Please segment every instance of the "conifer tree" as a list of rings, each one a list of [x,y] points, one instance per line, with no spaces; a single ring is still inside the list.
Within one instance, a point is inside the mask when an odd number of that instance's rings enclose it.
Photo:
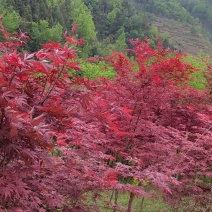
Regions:
[[[86,5],[81,1],[83,0],[74,0],[71,2],[71,6],[72,10],[70,12],[71,17],[73,21],[73,23],[77,23],[78,25],[76,32],[79,38],[82,37],[84,38],[86,43],[85,44],[80,50],[80,52],[79,52],[82,57],[87,57],[87,56],[92,54],[93,43],[94,44],[96,40],[96,35],[95,26],[93,21],[92,16]]]

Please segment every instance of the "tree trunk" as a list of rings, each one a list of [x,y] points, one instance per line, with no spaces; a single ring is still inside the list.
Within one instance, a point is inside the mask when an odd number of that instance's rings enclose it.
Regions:
[[[130,193],[130,199],[129,199],[127,212],[132,212],[133,208],[133,203],[135,196],[133,193]]]
[[[115,189],[113,189],[111,196],[109,201],[111,202],[114,194]]]
[[[118,190],[116,188],[115,192],[115,196],[114,203],[116,206],[118,202]],[[116,207],[115,205],[114,212],[118,211],[116,209]]]
[[[144,198],[143,196],[140,207],[140,212],[142,212],[144,202]]]

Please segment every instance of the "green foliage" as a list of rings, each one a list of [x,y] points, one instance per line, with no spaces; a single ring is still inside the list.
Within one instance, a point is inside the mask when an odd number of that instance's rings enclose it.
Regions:
[[[150,1],[146,1],[142,3],[145,5],[145,9],[149,12],[159,15],[161,15],[181,21],[185,22],[189,22],[193,24],[196,23],[197,25],[198,21],[195,18],[190,15],[184,7],[182,7],[181,3],[177,0],[172,0],[168,1],[164,0],[154,0]],[[141,1],[135,0],[135,2],[139,2]]]
[[[195,26],[195,25],[191,27],[191,34],[198,35],[196,34],[201,34],[202,29],[199,25]]]
[[[110,50],[118,51],[122,51],[129,43],[127,41],[132,38],[145,38],[150,27],[148,25],[146,19],[145,21],[144,13],[140,11],[136,12],[132,5],[130,1],[122,0],[110,1],[106,1],[100,0],[93,5],[91,10],[93,18],[94,23],[96,27],[97,34],[98,40],[102,43],[102,47],[99,52],[102,55],[108,55],[110,52]],[[88,1],[84,1],[89,7]]]
[[[116,19],[117,11],[115,10],[113,10],[107,14],[107,19],[109,22],[110,23],[114,23],[114,22]]]
[[[205,71],[207,67],[206,63],[201,56],[197,56],[187,55],[188,56],[184,57],[184,61],[188,63],[198,70],[192,74],[191,73],[190,80],[190,84],[194,87],[198,89],[204,89],[207,81],[205,77],[204,78]]]
[[[79,48],[79,54],[80,56],[85,58],[92,54],[92,52],[93,46],[96,40],[96,35],[95,26],[93,21],[92,16],[86,5],[80,0],[73,0],[71,3],[72,12],[71,10],[70,13],[71,17],[73,21],[73,22],[78,24],[78,29],[77,27],[76,33],[79,38],[84,38],[86,43],[85,44],[83,47]]]
[[[96,34],[95,30],[95,26],[93,22],[91,13],[90,12],[84,3],[80,0],[74,0],[71,2],[72,10],[70,12],[72,20],[79,25],[76,32],[77,33],[79,37],[83,37],[85,40],[89,42],[90,41],[95,40]]]
[[[34,51],[38,49],[39,49],[40,45],[41,44],[45,43],[51,40],[60,42],[62,38],[62,34],[63,28],[59,23],[55,25],[51,28],[50,29],[49,24],[46,20],[42,20],[38,22],[40,23],[33,22],[32,25],[32,30],[31,35],[32,39],[30,43],[29,44],[31,50]]]
[[[0,0],[0,14],[4,14],[5,13],[5,9],[3,5],[2,4],[2,0]]]
[[[120,0],[109,0],[108,3],[113,9],[107,14],[107,18],[109,22],[109,23],[113,24],[115,22],[118,15],[121,11],[123,11],[122,1]]]
[[[62,38],[63,28],[58,22],[57,24],[52,26],[53,27],[49,29],[50,33],[50,39],[57,42],[60,42]]]
[[[191,0],[183,1],[185,0],[180,0],[181,5],[185,8],[186,8],[189,13],[194,17],[198,18],[202,24],[205,29],[210,32],[211,40],[212,38],[212,21],[211,23],[212,17],[212,2],[209,0]]]
[[[124,23],[126,35],[127,39],[136,38],[146,38],[148,34],[150,34],[149,32],[151,29],[149,25],[147,25],[147,21],[145,17],[144,13],[141,12],[131,15],[127,21],[126,19],[125,25]]]
[[[207,40],[212,39],[212,6],[210,1],[206,0],[190,0],[186,1],[182,0],[172,0],[168,1],[164,0],[133,0],[129,1],[125,0],[43,0],[34,1],[28,0],[23,1],[19,0],[0,0],[0,14],[4,14],[4,22],[6,29],[11,32],[19,28],[23,31],[27,31],[32,38],[31,42],[28,49],[35,52],[39,45],[50,38],[56,41],[61,41],[61,28],[66,29],[70,31],[74,23],[78,24],[77,34],[78,38],[83,37],[86,42],[84,46],[79,48],[79,55],[84,58],[95,55],[108,55],[112,50],[121,51],[125,48],[130,47],[128,40],[132,38],[137,38],[144,39],[147,37],[151,38],[151,44],[156,48],[155,39],[156,35],[166,47],[170,46],[170,35],[165,32],[158,32],[161,30],[155,30],[151,25],[151,15],[163,16],[183,22],[191,24],[191,33],[197,35],[203,33]],[[35,24],[40,25],[43,19],[49,23],[42,27],[52,29],[52,32],[46,32],[50,30],[41,29],[37,30]],[[36,30],[39,34],[37,37],[34,33]],[[40,34],[48,35],[46,37],[41,37]]]
[[[52,6],[56,5],[60,2],[60,3],[64,3],[65,0],[58,0],[60,1],[57,0],[46,0],[48,5],[48,6]]]
[[[114,78],[115,77],[115,73],[114,69],[110,66],[106,65],[105,62],[101,61],[97,62],[98,63],[94,63],[86,62],[81,60],[80,64],[81,68],[82,68],[80,72],[81,72],[83,77],[87,77],[93,79],[100,77],[110,78]]]
[[[103,56],[107,56],[110,55],[115,48],[114,43],[113,45],[113,40],[112,42],[110,37],[103,39],[100,44],[99,51],[98,49],[99,55]]]
[[[120,52],[121,52],[125,51],[127,47],[126,40],[126,34],[124,28],[125,27],[121,27],[118,31],[117,34],[118,36],[115,42],[115,46],[114,50]]]
[[[164,0],[144,0],[146,1],[138,0],[134,0],[133,2],[135,3],[136,7],[137,8],[141,9],[142,8],[144,12],[149,12],[158,16],[166,17],[170,19],[178,20],[178,21],[192,25],[192,29],[191,32],[197,34],[199,34],[200,31],[204,35],[206,39],[211,39],[212,42],[212,5],[210,0],[186,0],[188,1],[182,0],[168,0],[170,1]]]
[[[9,31],[9,32],[13,32],[17,30],[19,28],[20,22],[20,18],[19,14],[15,11],[10,12],[12,13],[6,13],[3,18],[2,21],[5,27],[5,29]]]
[[[170,32],[162,32],[160,33],[159,34],[159,39],[163,44],[163,46],[167,48],[168,46],[169,48],[170,42],[169,41],[171,37],[169,33]]]

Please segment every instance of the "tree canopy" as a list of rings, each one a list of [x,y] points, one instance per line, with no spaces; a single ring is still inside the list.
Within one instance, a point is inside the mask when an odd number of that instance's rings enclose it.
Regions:
[[[0,30],[5,41],[0,43],[0,81],[1,85],[0,92],[0,210],[15,211],[80,211],[85,212],[102,211],[102,207],[108,207],[115,210],[133,212],[132,204],[135,197],[144,198],[148,197],[155,198],[153,191],[157,189],[163,197],[165,201],[171,205],[177,205],[183,197],[196,198],[205,210],[211,210],[211,205],[208,200],[212,176],[212,135],[211,122],[212,114],[211,99],[212,81],[211,74],[212,68],[210,59],[204,62],[204,89],[197,89],[191,82],[192,76],[200,71],[195,66],[187,62],[193,58],[185,58],[185,54],[163,47],[159,41],[156,48],[151,48],[150,40],[130,39],[132,47],[129,51],[131,58],[122,52],[114,52],[105,57],[100,56],[87,58],[81,58],[77,55],[76,46],[83,44],[83,40],[74,36],[77,25],[72,26],[71,34],[64,32],[63,43],[51,41],[32,53],[28,52],[23,47],[30,38],[22,31],[12,34],[6,30],[0,22]],[[124,192],[129,194],[128,208],[121,208],[117,202],[105,201],[103,206],[97,203],[102,193],[114,190],[117,197],[117,192]],[[100,67],[103,74],[90,78],[80,73],[82,63],[91,63],[90,67]],[[35,33],[42,37],[52,35],[46,19],[38,23],[33,22]],[[123,41],[124,27],[119,32],[118,40]],[[85,71],[90,65],[82,67]],[[103,77],[108,75],[110,79]]]

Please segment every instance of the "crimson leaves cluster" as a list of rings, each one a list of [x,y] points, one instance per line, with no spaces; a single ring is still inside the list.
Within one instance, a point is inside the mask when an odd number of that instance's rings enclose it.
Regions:
[[[92,61],[102,59],[115,68],[116,74],[115,79],[111,80],[100,78],[92,81],[69,74],[80,69],[76,52],[75,45],[82,44],[82,40],[77,40],[72,36],[64,35],[66,43],[62,44],[52,42],[43,45],[42,49],[31,54],[25,51],[20,51],[21,47],[28,38],[23,32],[12,36],[1,27],[1,31],[5,38],[5,42],[0,42],[0,192],[0,209],[10,211],[53,211],[59,207],[66,211],[98,211],[95,201],[98,192],[113,189],[129,192],[134,195],[143,197],[150,195],[145,189],[145,183],[149,182],[172,197],[175,193],[184,195],[197,194],[202,191],[201,182],[202,177],[211,177],[212,170],[212,145],[211,124],[212,109],[208,102],[209,94],[205,91],[198,91],[188,86],[189,75],[195,71],[191,66],[181,61],[182,54],[165,49],[159,44],[157,50],[151,48],[148,41],[142,42],[138,40],[131,41],[134,47],[129,53],[134,54],[136,63],[132,61],[122,53],[114,53],[108,58],[96,58]],[[86,204],[86,200],[93,193],[94,204]],[[132,180],[138,183],[132,184]]]

